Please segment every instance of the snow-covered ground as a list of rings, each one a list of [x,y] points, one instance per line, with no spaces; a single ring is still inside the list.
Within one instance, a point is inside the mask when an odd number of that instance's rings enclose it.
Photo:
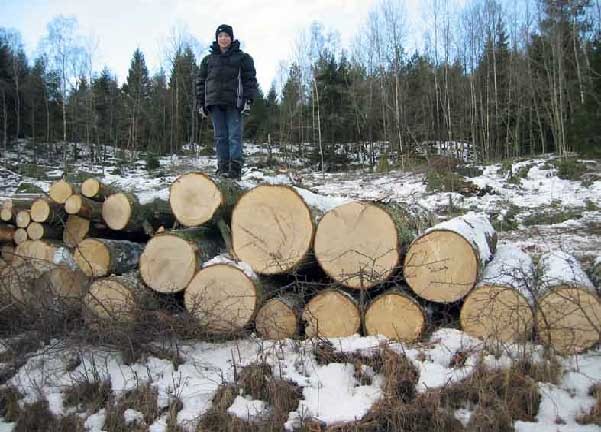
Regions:
[[[330,424],[360,419],[382,395],[383,378],[375,372],[369,384],[358,382],[351,364],[333,363],[322,365],[317,362],[311,341],[268,342],[252,337],[218,344],[203,343],[181,344],[182,363],[177,367],[170,361],[149,356],[143,363],[126,365],[118,354],[94,346],[76,351],[56,340],[31,357],[9,381],[25,396],[24,403],[46,398],[53,414],[69,414],[73,408],[65,408],[64,389],[85,379],[106,380],[117,396],[146,383],[158,389],[158,407],[167,407],[173,398],[179,398],[184,407],[177,415],[177,423],[191,430],[200,415],[207,411],[219,384],[233,381],[235,369],[265,360],[278,375],[302,387],[302,398],[297,409],[289,414],[287,427],[292,429],[302,418],[313,417]],[[547,156],[515,163],[512,168],[514,174],[526,165],[530,167],[527,176],[516,182],[508,182],[508,176],[500,164],[485,166],[481,175],[468,179],[485,192],[480,196],[464,196],[458,193],[428,192],[423,173],[392,171],[386,174],[377,174],[359,170],[345,173],[327,174],[294,168],[259,169],[253,164],[265,155],[265,149],[247,145],[248,162],[240,184],[249,187],[262,183],[288,184],[296,187],[308,204],[324,211],[351,200],[373,200],[406,202],[444,214],[451,202],[455,210],[489,213],[493,221],[503,219],[512,208],[516,225],[513,230],[498,232],[500,243],[514,245],[536,257],[545,252],[560,250],[574,254],[586,268],[598,259],[601,246],[601,180],[586,182],[559,179]],[[342,352],[374,353],[385,343],[393,350],[406,355],[419,371],[417,391],[422,392],[458,381],[470,375],[480,360],[489,367],[506,367],[526,350],[534,360],[542,357],[541,347],[531,345],[509,346],[494,356],[477,340],[456,329],[442,328],[433,333],[428,340],[412,345],[389,343],[382,338],[357,336],[331,340],[335,348]],[[601,350],[597,348],[580,355],[561,358],[562,374],[559,384],[539,383],[542,400],[535,422],[515,422],[515,431],[601,431],[601,426],[576,424],[576,417],[590,411],[596,402],[590,391],[593,385],[601,383]],[[147,171],[142,163],[104,167],[84,165],[81,169],[121,188],[136,193],[143,203],[158,198],[168,199],[170,183],[180,174],[191,171],[215,171],[215,157],[199,156],[173,156],[161,158],[159,171]],[[52,180],[63,174],[60,166],[49,167],[44,180],[21,176],[13,169],[0,168],[0,198],[12,195],[23,181],[47,191]],[[246,420],[260,415],[270,408],[266,401],[253,400],[249,395],[239,395],[227,412]],[[575,216],[557,224],[523,224],[528,217],[541,212],[566,212]],[[103,428],[105,412],[85,413],[87,430],[99,431]],[[474,407],[467,407],[454,413],[463,422],[467,422]],[[166,431],[166,419],[163,415],[148,430]],[[451,366],[457,352],[469,353],[462,366]],[[130,409],[125,413],[129,421],[138,421],[141,414]],[[67,366],[75,354],[82,362],[73,370]],[[0,431],[11,431],[13,426],[0,420]],[[588,164],[600,174],[599,163],[591,160]]]

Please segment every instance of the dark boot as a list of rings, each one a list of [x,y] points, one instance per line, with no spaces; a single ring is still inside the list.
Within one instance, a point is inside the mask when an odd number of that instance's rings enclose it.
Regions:
[[[218,161],[218,167],[215,173],[215,175],[220,176],[227,177],[229,176],[230,166],[230,162],[228,161]]]
[[[239,160],[231,160],[230,162],[229,173],[227,177],[228,177],[235,180],[241,180],[241,175],[243,162]]]

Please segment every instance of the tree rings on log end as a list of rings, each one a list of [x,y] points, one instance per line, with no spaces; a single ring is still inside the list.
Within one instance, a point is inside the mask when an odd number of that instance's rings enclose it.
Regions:
[[[101,184],[97,179],[93,178],[88,178],[82,183],[81,188],[82,195],[86,197],[91,198],[95,197],[100,192]]]
[[[49,203],[46,199],[37,199],[32,203],[30,212],[32,221],[40,223],[46,221],[49,219],[51,211],[51,207]]]
[[[533,324],[533,312],[526,298],[516,290],[508,287],[493,285],[479,285],[466,298],[460,313],[460,323],[463,330],[472,336],[510,343],[526,340],[531,335]]]
[[[81,210],[83,199],[82,201],[82,196],[78,194],[73,194],[66,200],[65,205],[65,211],[69,214],[77,214]]]
[[[135,298],[131,288],[116,278],[107,278],[94,281],[91,285],[87,294],[84,298],[84,303],[87,310],[93,318],[104,320],[114,320],[122,322],[129,322],[134,320],[136,305]]]
[[[361,320],[360,313],[355,301],[347,294],[337,290],[326,290],[319,293],[308,302],[303,311],[302,318],[306,322],[305,333],[307,337],[344,337],[353,335],[359,332]]]
[[[181,176],[176,179],[171,186],[169,201],[172,211],[178,222],[185,226],[190,227],[199,226],[212,219],[215,213],[224,202],[224,198],[220,190],[213,180],[207,175],[200,173],[189,173]]]
[[[52,199],[54,201],[60,204],[64,204],[69,197],[74,193],[72,185],[64,180],[62,179],[54,183],[50,186],[49,195]]]
[[[227,333],[236,332],[242,329],[250,323],[254,317],[260,294],[254,282],[241,270],[231,265],[223,264],[209,266],[199,271],[189,284],[185,292],[185,305],[187,310],[199,320],[200,324],[212,333]]]
[[[396,226],[390,215],[384,210],[372,204],[359,202],[352,202],[335,208],[327,212],[319,222],[315,236],[315,255],[320,265],[330,277],[348,287],[360,289],[370,288],[388,278],[398,266],[400,258],[399,243]]]
[[[199,265],[196,247],[189,241],[167,233],[158,235],[148,241],[140,258],[139,266],[141,275],[146,285],[155,291],[162,293],[174,293],[184,290],[188,285],[198,270]]]
[[[74,260],[83,273],[89,277],[99,277],[106,276],[109,270],[110,262],[110,253],[107,247],[102,241],[93,238],[89,238],[81,241],[78,245],[74,255]]]
[[[460,235],[452,231],[440,230],[433,230],[416,239],[410,246],[405,258],[403,270],[406,281],[412,290],[421,297],[434,302],[445,303],[451,303],[464,297],[473,287],[477,281],[480,263],[479,258],[470,243]]]
[[[122,193],[117,193],[109,196],[104,202],[102,208],[102,216],[108,227],[114,230],[123,230],[128,224],[132,215],[132,207],[130,202],[126,195]]]
[[[365,329],[367,335],[381,335],[393,340],[405,342],[413,342],[419,339],[425,328],[426,324],[426,318],[422,309],[416,301],[408,296],[401,293],[393,292],[382,294],[372,301],[365,314]]]
[[[231,227],[233,250],[238,259],[248,263],[255,272],[263,274],[278,274],[292,271],[304,261],[312,245],[314,229],[313,219],[309,208],[300,195],[290,187],[278,185],[261,185],[245,193],[239,200],[232,213]]]
[[[15,230],[14,237],[14,244],[19,245],[23,243],[29,239],[27,231],[23,228],[17,228],[19,229]]]
[[[22,210],[17,213],[17,214],[15,219],[17,227],[22,228],[27,228],[31,221],[31,217],[30,212],[29,210]]]
[[[539,300],[536,317],[539,338],[542,343],[551,345],[556,351],[562,354],[572,354],[581,352],[591,347],[599,342],[601,327],[601,303],[598,297],[590,290],[567,285],[555,287]]]
[[[75,247],[88,235],[90,228],[90,222],[88,219],[82,218],[76,215],[69,215],[67,219],[63,233],[63,242],[69,247]]]
[[[30,223],[26,230],[29,238],[33,240],[38,240],[43,238],[44,236],[44,229],[43,225],[37,222],[33,222],[31,223]]]
[[[269,300],[259,309],[255,321],[256,330],[261,337],[265,339],[277,340],[281,339],[292,338],[298,335],[298,316],[295,310],[286,301],[276,297]]]

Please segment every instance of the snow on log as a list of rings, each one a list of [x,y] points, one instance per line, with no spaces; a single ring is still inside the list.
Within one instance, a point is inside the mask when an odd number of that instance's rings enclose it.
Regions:
[[[428,230],[411,243],[408,250],[404,261],[403,270],[406,281],[412,290],[421,297],[434,302],[443,303],[450,303],[461,299],[475,286],[486,263],[491,259],[496,247],[496,234],[486,215],[471,212],[464,215],[436,225]]]
[[[255,319],[255,326],[258,333],[263,339],[277,340],[296,337],[299,332],[299,322],[302,311],[302,302],[299,297],[291,293],[284,293],[268,300],[260,308]]]
[[[101,277],[113,274],[119,275],[136,269],[144,246],[140,244],[125,240],[111,240],[99,238],[86,238],[79,243],[74,254],[74,260],[83,273],[90,277]]]
[[[320,292],[309,301],[305,306],[302,315],[302,319],[306,322],[305,333],[307,337],[340,337],[351,336],[360,331],[361,317],[359,308],[352,296],[340,290],[334,289],[327,289]]]
[[[48,307],[61,309],[65,307],[76,309],[81,307],[82,301],[88,284],[88,280],[84,274],[80,271],[61,265],[53,268],[42,273],[38,279],[34,282],[34,288],[36,295],[41,297],[40,302]]]
[[[87,198],[79,194],[73,194],[65,201],[65,211],[69,214],[75,214],[81,217],[95,221],[102,221],[102,203],[97,202]]]
[[[20,228],[27,228],[27,227],[31,221],[31,219],[30,210],[20,210],[16,215],[15,220],[16,226]]]
[[[365,313],[365,330],[367,335],[382,335],[390,339],[405,342],[413,342],[419,339],[426,328],[427,320],[427,315],[422,306],[402,289],[395,288],[384,293],[376,297],[369,305]]]
[[[46,239],[55,240],[62,239],[63,232],[62,227],[53,226],[36,222],[32,222],[28,225],[27,230],[28,238],[35,240]]]
[[[580,353],[598,343],[601,329],[601,302],[592,283],[576,259],[569,254],[559,251],[554,251],[541,256],[538,266],[540,278],[539,283],[536,316],[537,329],[539,337],[542,342],[551,346],[558,352],[564,354]]]
[[[312,246],[314,231],[314,218],[310,209],[298,192],[291,187],[279,185],[260,185],[245,193],[239,200],[232,211],[231,232],[233,251],[238,259],[247,263],[258,273],[268,275],[285,273],[293,271],[306,262]]]
[[[137,283],[134,277],[131,275],[113,276],[96,280],[91,284],[87,293],[84,298],[84,316],[89,323],[93,324],[98,320],[103,321],[125,323],[134,322],[139,303],[136,300]]]
[[[461,309],[460,322],[464,331],[473,336],[505,342],[513,342],[527,339],[531,335],[533,324],[533,317],[532,306],[534,305],[533,290],[535,268],[532,259],[520,249],[512,246],[499,246],[493,259],[484,269],[481,280],[477,285],[467,296]]]
[[[182,291],[186,288],[202,264],[222,252],[224,248],[223,242],[216,233],[203,227],[175,230],[158,234],[148,241],[140,258],[139,267],[142,278],[147,286],[160,293],[173,293]]]
[[[224,334],[235,333],[241,330],[252,322],[263,295],[261,285],[257,278],[251,276],[236,265],[223,263],[208,265],[199,271],[194,277],[186,289],[184,296],[186,309],[211,333]]]
[[[103,183],[99,180],[94,178],[88,178],[82,183],[81,188],[81,192],[83,196],[97,201],[103,201],[109,196],[113,194],[118,192],[118,190],[110,186]]]
[[[32,203],[30,212],[32,221],[40,223],[59,225],[64,221],[65,215],[65,210],[63,206],[53,201],[51,201],[45,198],[41,198],[36,200]]]
[[[14,239],[14,244],[19,245],[28,240],[28,234],[25,228],[19,228],[15,230],[15,231],[13,239]]]
[[[337,207],[327,212],[321,219],[316,229],[314,251],[320,265],[331,278],[347,287],[359,289],[368,289],[388,279],[398,268],[404,248],[418,235],[417,217],[412,216],[409,210],[400,204],[380,204],[364,202],[351,202]]]
[[[169,204],[175,217],[179,223],[187,227],[199,226],[208,222],[224,217],[229,218],[232,209],[242,192],[241,188],[236,182],[225,179],[212,178],[205,174],[195,172],[182,175],[173,182],[170,188]]]
[[[64,204],[69,197],[75,192],[73,185],[63,179],[61,179],[51,184],[48,194],[53,201],[60,204]]]
[[[13,242],[14,240],[14,236],[16,229],[14,226],[8,225],[0,225],[0,243],[9,242]]]
[[[168,226],[173,224],[174,218],[168,203],[160,199],[156,199],[150,203],[142,205],[134,195],[120,192],[109,196],[103,203],[102,208],[102,216],[108,227],[113,230],[120,231],[144,231],[150,234],[153,226],[166,225]]]

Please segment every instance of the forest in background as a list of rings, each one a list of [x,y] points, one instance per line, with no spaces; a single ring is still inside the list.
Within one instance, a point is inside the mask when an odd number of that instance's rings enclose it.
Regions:
[[[590,156],[601,156],[601,7],[598,0],[527,0],[512,2],[473,0],[460,7],[451,0],[428,0],[426,26],[414,50],[416,35],[408,34],[407,15],[403,1],[383,0],[375,5],[357,32],[351,49],[341,48],[338,35],[316,22],[298,36],[297,43],[270,88],[261,92],[245,125],[245,139],[279,150],[286,160],[299,160],[331,170],[357,163],[373,167],[382,159],[401,167],[429,143],[446,142],[469,143],[476,159],[483,162],[556,151],[561,156],[573,151]],[[209,153],[212,148],[211,124],[199,118],[193,92],[199,61],[206,52],[192,36],[174,31],[163,67],[151,75],[141,50],[134,51],[126,80],[121,84],[107,66],[98,71],[94,61],[98,44],[80,34],[76,18],[60,16],[51,20],[34,59],[27,58],[17,30],[0,28],[0,151],[3,155],[17,138],[27,138],[40,153],[56,153],[56,144],[76,142],[90,144],[92,161],[102,163],[106,147],[158,155],[182,153],[196,143]],[[64,144],[59,156],[65,161],[79,157]]]

